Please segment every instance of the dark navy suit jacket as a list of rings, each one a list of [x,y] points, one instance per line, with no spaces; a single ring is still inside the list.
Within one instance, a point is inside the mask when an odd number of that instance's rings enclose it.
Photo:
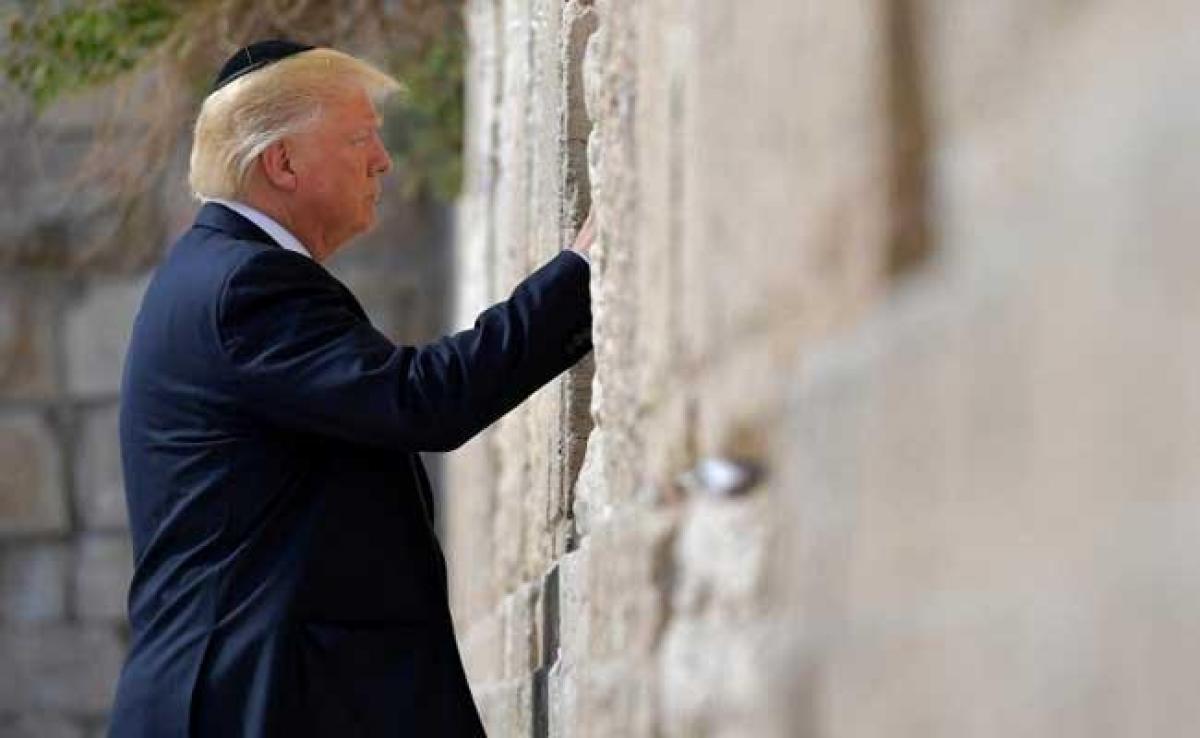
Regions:
[[[482,312],[473,328],[422,347],[398,346],[374,329],[353,294],[318,263],[279,246],[250,222],[220,204],[203,205],[193,226],[172,248],[152,279],[135,322],[123,378],[120,431],[126,490],[136,564],[129,599],[132,645],[120,678],[110,729],[113,738],[237,738],[243,736],[476,736],[484,734],[460,661],[448,607],[445,564],[433,530],[432,495],[418,451],[447,451],[461,445],[592,350],[588,265],[579,255],[562,252],[518,285],[509,299]]]

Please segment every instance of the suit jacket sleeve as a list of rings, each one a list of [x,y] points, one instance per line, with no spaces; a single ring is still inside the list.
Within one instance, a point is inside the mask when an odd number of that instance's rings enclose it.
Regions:
[[[442,451],[457,448],[592,350],[588,263],[563,252],[520,283],[509,298],[480,313],[472,328],[420,347],[395,345],[372,326],[347,290],[319,265],[278,248],[256,252],[233,271],[225,283],[216,311],[216,335],[229,389],[250,412],[275,425],[301,431],[336,436],[349,441],[412,451]]]

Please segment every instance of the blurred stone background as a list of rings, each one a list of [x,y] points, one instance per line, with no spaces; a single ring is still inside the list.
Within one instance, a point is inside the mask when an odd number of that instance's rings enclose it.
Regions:
[[[442,531],[450,562],[454,611],[473,689],[492,736],[1193,736],[1200,714],[1190,689],[1200,675],[1200,371],[1196,193],[1200,193],[1200,8],[1183,0],[1002,1],[864,0],[820,4],[785,0],[469,0],[464,183],[456,212],[395,205],[373,238],[344,252],[335,267],[395,339],[415,343],[462,326],[565,244],[590,206],[600,218],[592,275],[596,352],[446,460]],[[4,98],[0,232],[0,736],[98,736],[124,646],[123,605],[129,565],[114,420],[125,335],[149,267],[76,257],[118,225],[96,190],[69,185],[96,126],[88,98],[73,97],[40,117]],[[167,186],[131,226],[130,253],[153,253],[190,220],[193,205]],[[717,461],[754,472],[732,488],[704,474]]]

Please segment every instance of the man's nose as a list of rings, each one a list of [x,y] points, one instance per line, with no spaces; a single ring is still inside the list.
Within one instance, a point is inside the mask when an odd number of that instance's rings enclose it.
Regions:
[[[381,176],[390,171],[392,164],[391,158],[384,145],[380,136],[375,136],[374,164],[372,171]]]

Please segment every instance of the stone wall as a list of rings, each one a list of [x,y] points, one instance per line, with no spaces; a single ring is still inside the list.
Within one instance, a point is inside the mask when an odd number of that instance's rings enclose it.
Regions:
[[[6,105],[0,121],[4,171],[0,176],[0,198],[10,205],[0,217],[0,736],[50,738],[103,735],[112,690],[126,647],[125,601],[132,560],[127,534],[117,431],[117,395],[130,322],[145,284],[145,274],[85,264],[116,225],[94,187],[86,187],[77,176],[93,136],[95,122],[86,103],[64,105],[40,119],[10,90],[2,90]]]
[[[1200,615],[1200,350],[1196,341],[1200,157],[1191,141],[1200,126],[1200,9],[1184,0],[956,3],[910,0],[696,2],[692,0],[471,0],[467,180],[460,213],[458,322],[463,323],[562,246],[591,204],[600,218],[593,262],[595,354],[450,458],[446,514],[454,609],[474,692],[492,736],[1012,736],[1190,735],[1200,716],[1190,688],[1200,674],[1195,625]],[[748,480],[727,485],[717,470],[745,471]]]

